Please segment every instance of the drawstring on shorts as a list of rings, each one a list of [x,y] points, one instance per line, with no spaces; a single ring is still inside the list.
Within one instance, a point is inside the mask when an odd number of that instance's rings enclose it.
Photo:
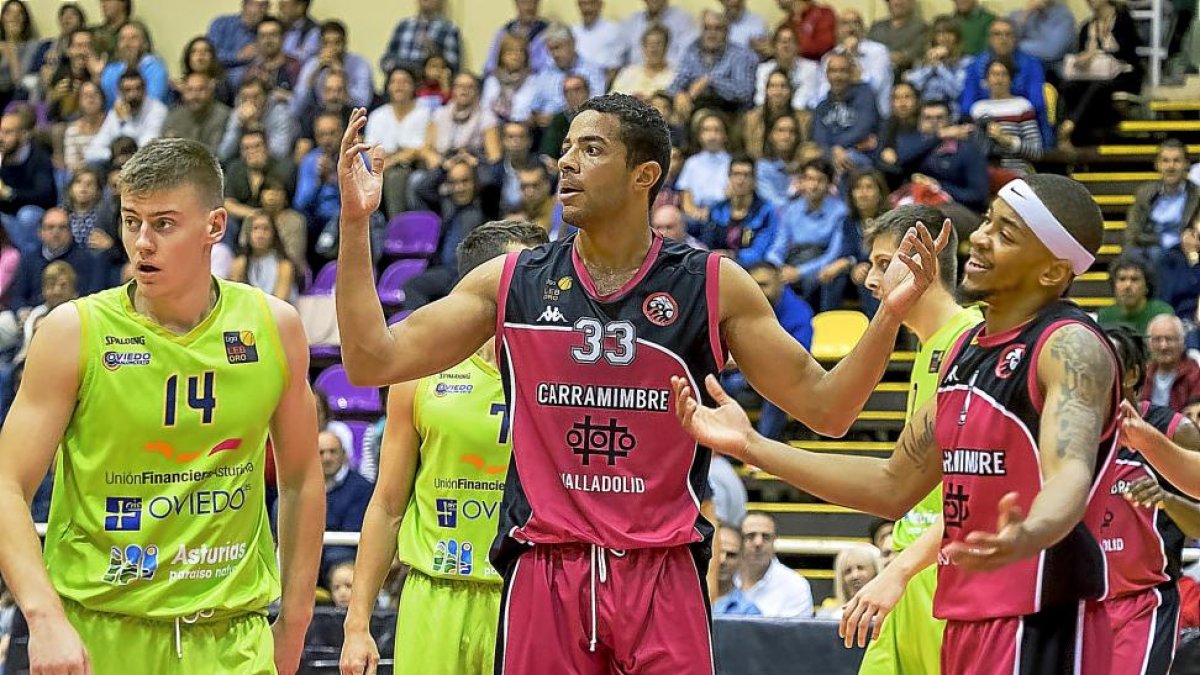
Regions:
[[[181,628],[181,622],[191,625],[196,623],[198,620],[210,618],[214,615],[214,609],[208,609],[199,611],[189,616],[181,617],[176,617],[174,621],[175,635],[175,646],[178,659],[182,659]]]
[[[616,557],[622,557],[626,556],[626,551],[621,549],[610,549],[592,544],[591,549],[590,578],[591,620],[591,633],[589,645],[589,652],[595,652],[597,641],[597,620],[598,606],[596,591],[597,575],[601,584],[606,583],[608,576],[608,568],[606,554],[610,554]]]

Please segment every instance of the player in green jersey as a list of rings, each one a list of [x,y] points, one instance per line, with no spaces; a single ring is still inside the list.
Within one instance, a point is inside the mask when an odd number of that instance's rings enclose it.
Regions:
[[[122,168],[121,235],[133,269],[132,282],[58,307],[44,319],[28,355],[26,375],[0,439],[0,568],[29,624],[29,666],[36,675],[143,673],[295,673],[312,613],[323,522],[324,488],[316,450],[315,404],[307,382],[308,348],[295,309],[248,286],[215,280],[209,272],[211,251],[227,231],[221,168],[210,152],[194,140],[172,139],[149,142]],[[44,556],[27,505],[57,451],[58,461]],[[279,571],[265,509],[263,468],[268,437],[273,445],[279,484]],[[278,621],[268,626],[266,606],[281,594],[282,599]]]
[[[397,550],[401,561],[409,565],[397,626],[394,673],[431,675],[492,672],[502,580],[486,556],[497,529],[497,514],[511,452],[508,436],[508,420],[492,339],[460,365],[419,380],[391,386],[378,481],[364,520],[340,666],[342,675],[374,675],[380,657],[368,629],[372,607]],[[494,221],[475,229],[466,237],[458,251],[460,277],[500,254],[547,242],[545,230],[533,224]]]
[[[870,643],[859,671],[860,675],[936,675],[940,670],[940,655],[944,622],[933,617],[932,605],[936,579],[936,555],[941,539],[942,489],[940,485],[894,525],[893,541],[898,557],[848,602],[843,614],[841,632],[848,647],[857,637],[861,647],[874,620],[874,640]],[[942,254],[939,283],[930,287],[903,321],[905,326],[915,333],[922,345],[912,365],[906,420],[937,392],[941,363],[962,333],[984,320],[977,307],[962,308],[955,300],[957,243],[953,237]],[[866,283],[875,295],[886,293],[883,276],[906,230],[916,222],[940,221],[942,214],[934,207],[907,204],[886,213],[877,220],[873,231],[868,237],[871,264]]]

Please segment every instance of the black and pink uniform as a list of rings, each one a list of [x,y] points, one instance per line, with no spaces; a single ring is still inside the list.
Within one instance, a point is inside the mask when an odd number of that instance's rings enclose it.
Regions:
[[[934,615],[947,620],[942,655],[942,671],[956,675],[1106,675],[1111,633],[1100,601],[1105,589],[1105,560],[1099,544],[1082,521],[1061,541],[1036,555],[992,572],[972,572],[954,565],[940,555]],[[944,545],[962,540],[972,531],[996,531],[1000,498],[1016,491],[1022,511],[1026,513],[1043,486],[1038,441],[1044,400],[1036,377],[1040,351],[1053,332],[1070,323],[1083,325],[1109,344],[1093,321],[1077,305],[1056,301],[1028,322],[1002,333],[987,335],[983,324],[965,334],[955,346],[938,391],[935,436],[943,451]],[[1093,496],[1116,449],[1116,413],[1111,413],[1097,451]],[[1112,408],[1115,412],[1121,394],[1114,382]]]
[[[506,576],[496,661],[496,673],[713,673],[704,573],[711,548],[711,526],[699,514],[711,454],[680,428],[671,399],[670,376],[684,376],[701,393],[705,375],[718,373],[726,358],[719,334],[718,297],[719,257],[656,237],[635,277],[614,293],[599,296],[571,238],[507,257],[500,287],[497,333],[498,357],[510,412],[513,452],[500,515],[500,531],[490,557]]]
[[[1179,629],[1180,601],[1177,583],[1180,576],[1185,535],[1171,517],[1157,505],[1146,508],[1128,501],[1124,495],[1134,482],[1143,478],[1155,478],[1166,490],[1179,495],[1183,494],[1163,478],[1138,452],[1122,447],[1102,480],[1097,496],[1089,506],[1086,522],[1101,544],[1107,558],[1108,582],[1105,605],[1113,631],[1113,675],[1166,675],[1170,670],[1176,647]],[[1145,420],[1170,439],[1184,418],[1168,408],[1141,402],[1139,411]]]

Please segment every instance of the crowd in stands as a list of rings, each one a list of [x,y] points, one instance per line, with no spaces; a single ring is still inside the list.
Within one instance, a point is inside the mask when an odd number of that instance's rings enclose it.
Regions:
[[[427,265],[408,278],[395,311],[414,309],[447,294],[457,280],[454,251],[469,231],[490,219],[519,217],[544,226],[553,242],[571,234],[556,197],[557,157],[572,120],[588,97],[615,90],[648,100],[667,118],[674,146],[666,183],[652,208],[651,224],[662,236],[726,254],[748,269],[792,336],[811,345],[813,313],[848,306],[874,313],[863,241],[878,216],[900,203],[939,205],[962,234],[973,229],[998,185],[1031,171],[1046,153],[1104,141],[1119,113],[1116,92],[1139,93],[1142,87],[1141,37],[1128,11],[1115,0],[1089,0],[1089,16],[1074,16],[1061,0],[1035,0],[1004,18],[969,0],[955,0],[948,15],[921,17],[915,0],[886,0],[887,15],[868,25],[861,13],[808,0],[777,0],[784,17],[776,26],[746,9],[744,0],[723,0],[697,15],[661,0],[617,21],[604,17],[602,0],[577,0],[578,21],[565,24],[542,17],[539,0],[515,0],[513,18],[497,28],[480,73],[469,69],[460,30],[444,13],[444,0],[418,0],[418,14],[398,19],[383,54],[364,54],[351,25],[312,19],[310,0],[242,0],[240,13],[218,17],[178,55],[160,53],[131,0],[106,0],[96,18],[71,1],[60,3],[56,26],[34,26],[24,0],[6,0],[0,7],[0,297],[0,416],[12,400],[26,347],[39,319],[61,302],[121,283],[130,273],[120,236],[119,169],[139,147],[160,136],[190,137],[208,146],[224,165],[229,232],[213,252],[213,272],[295,303],[336,255],[338,231],[337,149],[352,107],[369,107],[366,140],[385,149],[383,206],[371,223],[379,274],[391,263],[382,253],[389,222],[410,211],[432,211],[441,227]],[[1145,397],[1200,410],[1200,368],[1185,351],[1200,346],[1196,300],[1200,295],[1200,189],[1189,182],[1186,147],[1169,141],[1158,152],[1159,182],[1140,191],[1128,217],[1126,255],[1112,265],[1116,305],[1099,313],[1103,323],[1126,323],[1147,336],[1154,355]],[[815,607],[807,583],[778,562],[775,523],[768,513],[745,514],[745,490],[731,467],[715,465],[713,482],[723,521],[720,612],[809,617]],[[374,421],[363,442],[325,411],[320,447],[328,494],[328,530],[357,530],[377,471],[381,421]],[[877,572],[884,558],[876,549],[838,556],[835,608]],[[344,563],[354,552],[328,549],[322,568],[334,601],[344,601],[354,571]],[[787,418],[767,403],[758,422],[764,433],[779,437]],[[726,378],[734,392],[747,388],[735,371]]]

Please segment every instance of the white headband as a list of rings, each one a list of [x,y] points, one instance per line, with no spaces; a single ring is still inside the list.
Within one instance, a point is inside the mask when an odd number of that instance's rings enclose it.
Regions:
[[[1031,187],[1023,179],[1014,179],[1005,185],[998,194],[1022,219],[1029,228],[1055,257],[1066,260],[1071,263],[1072,270],[1077,275],[1082,274],[1090,268],[1095,259],[1066,229],[1053,215],[1036,195]]]

